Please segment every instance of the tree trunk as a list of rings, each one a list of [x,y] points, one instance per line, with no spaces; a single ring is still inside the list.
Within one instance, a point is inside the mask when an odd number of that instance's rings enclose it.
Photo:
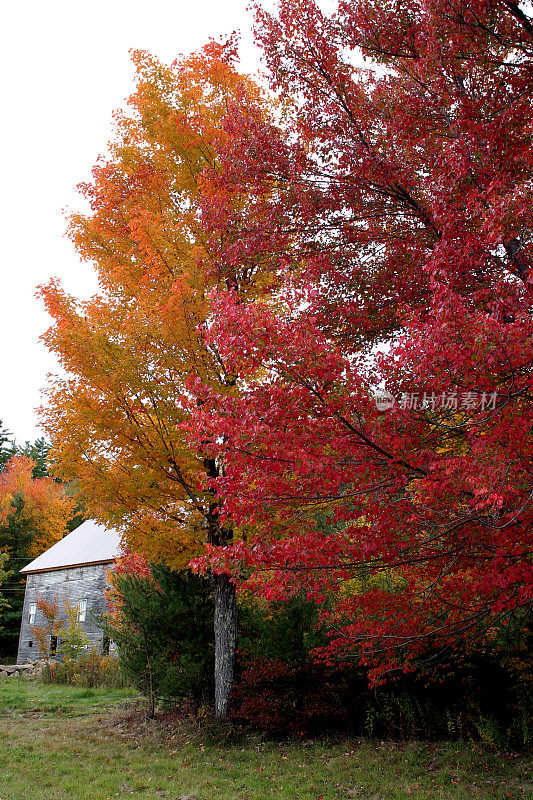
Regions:
[[[236,596],[235,587],[227,574],[214,574],[215,594],[214,628],[215,648],[215,714],[217,718],[222,719],[226,718],[229,706],[229,698],[233,679],[237,626]]]

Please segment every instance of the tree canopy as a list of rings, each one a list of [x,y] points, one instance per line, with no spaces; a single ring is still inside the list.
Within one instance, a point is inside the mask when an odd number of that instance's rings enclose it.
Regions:
[[[196,430],[218,432],[212,452],[226,464],[216,483],[233,524],[253,532],[249,540],[206,560],[220,568],[253,571],[256,585],[273,598],[304,587],[314,598],[337,597],[325,658],[361,658],[379,674],[392,665],[408,667],[428,645],[455,646],[532,602],[532,288],[532,22],[517,4],[500,0],[469,3],[342,3],[331,17],[309,0],[282,0],[277,16],[256,8],[256,33],[287,115],[285,140],[267,126],[235,125],[231,163],[222,180],[225,190],[270,198],[270,213],[262,218],[276,237],[268,257],[284,271],[277,306],[237,299],[231,291],[218,292],[208,339],[238,374],[242,391],[228,402],[215,393],[197,413]],[[254,225],[242,225],[241,254],[254,247]],[[222,264],[233,256],[228,248],[218,254]],[[328,525],[318,525],[317,514],[328,516]]]
[[[219,499],[208,482],[218,475],[219,464],[207,455],[204,441],[193,439],[186,423],[203,398],[194,394],[190,376],[228,396],[235,392],[235,378],[215,347],[208,344],[203,333],[211,314],[211,292],[218,280],[212,269],[213,254],[220,245],[216,238],[236,239],[229,221],[220,232],[205,228],[204,174],[223,171],[218,153],[232,134],[223,119],[235,102],[248,109],[249,114],[260,118],[267,111],[258,88],[234,69],[232,42],[222,46],[214,43],[167,68],[145,52],[133,54],[138,79],[127,109],[116,116],[116,134],[108,156],[95,165],[91,182],[80,187],[91,208],[87,215],[72,214],[69,231],[80,257],[95,264],[100,286],[99,294],[86,303],[78,303],[54,280],[40,290],[54,323],[44,338],[49,348],[57,355],[67,375],[51,384],[43,419],[53,445],[51,455],[55,475],[66,481],[75,480],[91,514],[103,522],[122,528],[131,547],[152,561],[163,560],[176,570],[186,566],[194,555],[201,554],[206,543],[224,546],[233,538],[233,527],[219,524]],[[216,643],[227,642],[215,660],[231,673],[235,640],[235,596],[228,576],[215,577]],[[256,292],[254,270],[228,266],[227,278],[241,297]],[[224,714],[231,678],[218,705]],[[235,210],[246,200],[233,197]]]
[[[130,544],[152,560],[163,558],[175,568],[188,564],[242,580],[272,598],[305,592],[318,601],[328,597],[323,623],[330,623],[330,642],[320,653],[325,659],[358,658],[373,670],[375,679],[392,666],[408,669],[426,647],[455,646],[532,603],[532,291],[532,19],[511,0],[342,2],[327,16],[313,0],[281,0],[277,15],[256,7],[256,38],[263,50],[276,103],[266,103],[255,85],[235,70],[233,44],[209,46],[167,68],[146,54],[136,53],[137,85],[127,112],[117,115],[117,138],[82,190],[92,209],[88,215],[73,215],[69,232],[81,257],[95,264],[102,291],[81,305],[53,281],[41,291],[55,323],[44,338],[69,375],[51,385],[45,417],[57,475],[77,479],[96,516],[127,529]]]
[[[11,653],[16,650],[24,597],[24,578],[19,574],[22,568],[68,533],[76,505],[67,487],[61,485],[50,477],[33,477],[42,471],[42,466],[23,455],[15,455],[9,460],[0,476],[0,554],[9,572],[9,577],[4,586],[9,609],[5,611],[2,630],[0,634],[0,652]],[[41,440],[37,440],[36,448],[40,453],[45,448]]]

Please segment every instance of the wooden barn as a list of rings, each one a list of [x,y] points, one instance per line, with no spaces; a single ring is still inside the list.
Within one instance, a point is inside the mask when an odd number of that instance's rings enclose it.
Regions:
[[[103,650],[110,645],[103,641],[102,631],[94,624],[93,616],[106,611],[107,572],[121,552],[121,538],[119,533],[88,520],[54,545],[21,570],[27,577],[19,643],[17,663],[21,664],[39,658],[39,654],[33,632],[36,626],[44,626],[45,620],[37,607],[38,601],[57,602],[61,611],[67,601],[77,609],[77,618],[92,646]],[[60,643],[53,636],[50,643],[52,653],[56,651]]]

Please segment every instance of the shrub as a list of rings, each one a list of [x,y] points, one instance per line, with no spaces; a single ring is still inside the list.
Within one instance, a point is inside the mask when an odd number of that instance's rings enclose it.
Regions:
[[[95,649],[89,648],[89,640],[77,618],[77,608],[66,601],[64,607],[64,619],[60,620],[58,604],[40,600],[37,605],[45,617],[46,624],[34,632],[41,656],[46,659],[42,674],[42,682],[51,683],[71,684],[86,687],[100,686],[110,688],[121,686],[126,682],[116,658],[109,656],[103,656]],[[59,660],[51,660],[50,645],[51,634],[61,639],[58,651]]]
[[[112,577],[115,612],[102,622],[106,635],[117,644],[121,667],[137,688],[150,698],[152,710],[155,698],[193,697],[197,703],[212,693],[214,650],[212,587],[210,581],[186,571],[176,572],[163,565],[151,565],[149,574],[116,573]]]
[[[37,649],[41,658],[48,660],[51,656],[51,641],[53,636],[58,636],[60,627],[59,612],[59,606],[57,602],[48,602],[41,598],[37,602],[37,607],[46,620],[45,625],[41,626],[35,626],[33,630],[33,636],[37,644]]]
[[[415,672],[390,676],[387,682],[375,689],[369,689],[366,674],[346,662],[335,667],[313,664],[314,649],[321,644],[322,631],[318,625],[318,609],[301,598],[294,598],[285,605],[264,608],[253,600],[241,601],[241,630],[237,678],[232,697],[232,719],[278,735],[296,732],[314,733],[318,731],[346,729],[353,734],[393,740],[422,739],[431,740],[460,738],[478,740],[499,748],[521,750],[530,748],[533,741],[531,625],[522,611],[510,620],[503,629],[488,630],[484,647],[475,647],[466,642],[461,653],[427,652],[425,665]]]
[[[245,595],[239,598],[239,651],[248,658],[269,659],[290,664],[296,664],[309,661],[311,651],[326,643],[325,635],[319,623],[319,607],[303,595],[297,595],[282,603],[278,602],[268,603],[251,595]]]
[[[352,698],[357,702],[365,683],[359,671],[343,665],[336,669],[313,663],[311,652],[324,643],[324,634],[319,622],[319,608],[302,595],[298,595],[283,603],[272,603],[267,605],[251,596],[241,597],[239,603],[239,646],[237,666],[237,678],[231,698],[231,719],[278,735],[293,733],[306,734],[328,729],[346,728],[353,713]]]
[[[346,669],[336,669],[314,664],[308,661],[292,664],[272,659],[258,658],[248,661],[243,668],[232,694],[231,718],[235,721],[247,724],[275,735],[298,734],[313,734],[327,730],[347,729],[354,712],[353,706],[362,695],[364,683],[356,673]]]
[[[43,682],[48,683],[70,684],[85,687],[91,687],[116,688],[126,685],[127,681],[121,670],[117,659],[111,656],[103,656],[93,649],[79,654],[74,658],[70,658],[63,661],[52,661],[44,665],[42,675]]]
[[[58,651],[65,661],[77,661],[88,648],[90,641],[79,623],[77,608],[68,602],[66,602],[64,607],[66,619],[66,627],[64,621],[59,628],[57,634],[60,639],[60,646]]]

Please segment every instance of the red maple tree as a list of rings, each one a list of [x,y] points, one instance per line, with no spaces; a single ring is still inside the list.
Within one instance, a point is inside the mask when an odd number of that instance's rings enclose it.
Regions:
[[[191,434],[204,437],[210,428],[213,454],[224,461],[224,471],[214,482],[243,538],[223,552],[210,547],[210,564],[249,575],[271,597],[305,586],[310,596],[328,599],[331,638],[326,657],[359,656],[377,678],[388,665],[408,667],[428,645],[457,644],[532,602],[532,334],[532,88],[533,23],[519,4],[505,0],[374,2],[341,2],[336,13],[327,17],[312,0],[282,0],[277,17],[257,9],[257,31],[286,120],[279,128],[230,107],[225,125],[234,134],[224,142],[224,170],[204,174],[205,223],[211,231],[227,227],[230,207],[240,235],[227,245],[222,236],[213,262],[221,277],[258,266],[271,278],[268,296],[242,301],[231,284],[216,296],[206,337],[239,377],[240,394],[227,398],[191,379],[189,391],[202,393]],[[238,206],[227,199],[246,190],[249,201]],[[376,404],[377,388],[389,393]]]

